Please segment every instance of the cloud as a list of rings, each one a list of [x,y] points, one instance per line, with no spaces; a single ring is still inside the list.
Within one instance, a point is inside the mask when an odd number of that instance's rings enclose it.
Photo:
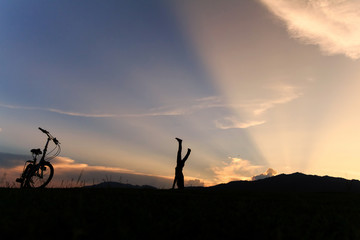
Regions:
[[[70,170],[77,169],[81,169],[89,167],[89,165],[88,164],[80,163],[75,163],[75,160],[72,159],[67,157],[61,157],[59,156],[52,160],[51,161],[52,165],[61,171],[61,170],[65,169]]]
[[[324,53],[330,55],[343,54],[352,59],[360,59],[360,2],[357,0],[335,0],[331,1],[327,0],[261,0],[268,8],[271,12],[284,21],[291,36],[300,40],[304,43],[318,45]]]
[[[287,85],[285,85],[274,88],[277,93],[277,97],[270,99],[260,101],[256,104],[255,104],[253,112],[255,115],[259,115],[276,106],[276,105],[289,103],[290,102],[300,97],[303,94],[296,87]]]
[[[274,176],[278,173],[273,169],[271,168],[268,168],[266,172],[252,177],[251,180],[258,180]]]
[[[227,106],[231,108],[236,112],[239,112],[243,119],[247,119],[245,120],[239,119],[239,117],[233,116],[227,116],[221,119],[215,120],[216,127],[220,129],[229,129],[238,128],[242,129],[256,126],[261,125],[266,123],[266,120],[256,118],[260,117],[269,110],[281,104],[285,104],[290,102],[298,98],[304,94],[296,87],[288,85],[279,86],[270,88],[275,94],[275,96],[271,98],[265,99],[252,99],[241,102],[237,104],[229,105]]]
[[[199,186],[203,187],[204,186],[204,182],[198,179],[192,179],[194,180],[189,180],[185,181],[185,186],[199,187]]]
[[[171,109],[167,107],[150,109],[150,111],[145,113],[131,114],[94,114],[77,112],[67,111],[62,110],[53,108],[48,108],[32,107],[22,106],[3,104],[0,103],[0,107],[2,107],[10,109],[31,110],[51,112],[64,115],[70,116],[90,118],[113,118],[136,117],[142,117],[165,116],[174,116],[187,114],[187,109],[178,108],[176,109]]]
[[[48,111],[65,115],[72,116],[82,117],[97,118],[112,118],[117,116],[113,114],[89,114],[85,113],[71,112],[63,111],[58,109],[48,108],[42,108],[44,109],[39,108],[38,110],[41,110]]]
[[[24,164],[24,160],[25,162],[29,157],[25,155],[14,154],[4,153],[0,152],[0,167],[3,167],[8,168],[17,166],[20,164]]]
[[[234,110],[236,112],[240,112],[245,116],[243,120],[241,120],[233,115],[231,116],[224,116],[223,118],[215,120],[215,126],[220,129],[243,128],[248,128],[264,124],[266,121],[262,119],[255,119],[280,104],[286,104],[300,97],[303,93],[296,87],[288,85],[281,85],[274,87],[268,88],[275,96],[271,98],[263,99],[253,98],[255,99],[245,99],[235,104],[227,103],[222,97],[214,96],[196,99],[190,102],[185,106],[164,106],[157,108],[150,109],[148,113],[121,115],[124,117],[136,117],[159,116],[175,116],[192,114],[200,111],[218,108]]]
[[[2,132],[2,128],[0,128],[0,132]]]
[[[15,183],[15,179],[19,177],[23,170],[24,164],[24,163],[28,158],[27,156],[14,154],[2,153],[0,151],[0,187],[16,187]]]
[[[59,109],[51,108],[47,108],[22,106],[13,105],[5,104],[0,103],[0,107],[2,107],[10,109],[31,110],[43,111],[52,112],[64,115],[80,117],[99,118],[112,118],[117,116],[113,114],[92,114],[76,112],[64,111]]]
[[[227,106],[222,100],[220,97],[216,96],[212,96],[208,97],[202,98],[192,100],[187,104],[184,106],[164,106],[156,108],[150,109],[148,113],[132,114],[125,114],[121,116],[135,117],[158,116],[172,116],[187,115],[192,114],[201,110],[203,110],[215,108],[226,108]]]
[[[253,176],[258,169],[262,168],[262,166],[252,165],[250,161],[239,158],[233,158],[229,157],[230,162],[222,162],[223,166],[219,167],[214,167],[211,169],[214,173],[215,175],[215,179],[216,183],[226,183],[231,181],[242,180],[251,180],[251,176]]]
[[[242,122],[237,120],[236,117],[225,117],[225,118],[220,120],[216,120],[215,123],[217,128],[226,130],[227,129],[231,129],[236,128],[243,129],[251,127],[260,125],[266,123],[266,121],[252,121]]]
[[[153,108],[146,112],[129,114],[128,113],[118,114],[113,113],[99,114],[84,113],[80,112],[66,111],[58,109],[52,108],[45,108],[29,106],[24,106],[4,104],[0,103],[0,107],[11,109],[28,110],[42,111],[51,112],[64,115],[70,116],[92,118],[114,118],[145,117],[168,116],[174,116],[187,115],[205,109],[215,108],[222,107],[227,107],[221,101],[220,97],[213,96],[209,97],[203,98],[193,100],[188,104],[184,106],[164,106]]]
[[[269,88],[276,96],[265,99],[246,99],[234,104],[227,103],[222,97],[216,96],[212,96],[191,100],[180,105],[175,105],[163,106],[151,109],[146,112],[129,114],[125,113],[121,114],[110,113],[104,114],[94,114],[66,111],[64,111],[59,109],[21,106],[5,104],[0,103],[0,107],[11,109],[31,110],[51,112],[64,115],[77,117],[96,118],[138,118],[149,117],[172,116],[180,116],[193,114],[204,110],[217,109],[233,110],[236,112],[241,112],[244,117],[240,119],[234,116],[224,116],[223,118],[214,120],[216,127],[220,129],[247,128],[264,124],[266,121],[262,119],[256,119],[256,118],[277,105],[287,103],[301,96],[302,94],[296,87],[285,85],[283,86],[273,87]]]

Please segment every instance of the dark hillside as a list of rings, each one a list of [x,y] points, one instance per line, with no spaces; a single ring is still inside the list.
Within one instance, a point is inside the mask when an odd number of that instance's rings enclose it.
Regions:
[[[156,189],[156,188],[152,186],[146,185],[139,186],[139,185],[126,184],[118,182],[114,182],[108,181],[110,182],[103,182],[95,185],[87,186],[83,187],[86,188],[117,188],[134,189]]]
[[[249,191],[272,192],[272,191],[279,192],[348,192],[360,192],[360,181],[356,180],[347,180],[342,178],[338,178],[326,176],[321,177],[313,175],[307,175],[300,173],[295,173],[287,175],[282,174],[272,177],[264,179],[253,181],[236,181],[230,182],[226,184],[222,184],[211,187],[211,188],[216,189],[229,189],[236,190]]]

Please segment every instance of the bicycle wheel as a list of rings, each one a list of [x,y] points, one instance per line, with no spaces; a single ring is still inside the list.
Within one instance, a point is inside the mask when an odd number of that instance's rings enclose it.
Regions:
[[[33,169],[33,170],[30,177],[27,179],[27,183],[24,184],[28,185],[31,188],[44,188],[51,180],[54,174],[54,169],[52,165],[48,162],[43,162],[45,163],[39,164]]]

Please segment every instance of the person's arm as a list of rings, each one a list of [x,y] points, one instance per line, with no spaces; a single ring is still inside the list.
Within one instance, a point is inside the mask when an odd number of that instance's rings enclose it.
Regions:
[[[175,188],[176,180],[177,182],[177,177],[175,176],[172,188],[173,190]]]

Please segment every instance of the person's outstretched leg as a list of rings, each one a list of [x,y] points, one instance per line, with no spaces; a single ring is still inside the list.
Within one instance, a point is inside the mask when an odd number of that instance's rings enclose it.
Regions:
[[[177,162],[178,164],[180,160],[181,162],[181,158],[182,146],[182,139],[178,138],[175,139],[178,141],[179,146],[178,147],[177,158]]]
[[[192,149],[188,148],[187,152],[183,160],[182,160],[185,164],[185,162],[188,158],[191,152],[191,150]]]

